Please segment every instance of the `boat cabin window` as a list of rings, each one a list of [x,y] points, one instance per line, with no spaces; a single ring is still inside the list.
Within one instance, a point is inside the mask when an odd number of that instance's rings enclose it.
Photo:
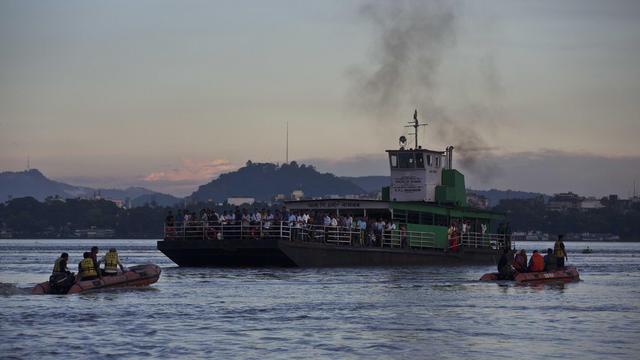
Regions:
[[[440,167],[440,156],[435,156],[435,167],[438,168]]]
[[[408,152],[403,152],[398,154],[398,167],[401,168],[415,168],[416,166],[415,160],[414,153]]]
[[[431,167],[432,165],[432,159],[431,155],[427,154],[426,156],[427,160],[427,166]]]
[[[435,224],[441,226],[449,226],[449,220],[447,216],[443,215],[436,215],[435,218]]]
[[[415,224],[419,224],[420,223],[419,219],[420,213],[412,211],[410,211],[408,212],[407,223]]]
[[[421,153],[415,153],[416,163],[416,167],[419,168],[424,168],[424,161],[423,154]]]
[[[421,213],[421,219],[420,224],[427,225],[433,225],[433,214],[431,213]]]
[[[392,153],[390,155],[390,162],[391,168],[397,168],[398,166],[398,159],[396,154]]]

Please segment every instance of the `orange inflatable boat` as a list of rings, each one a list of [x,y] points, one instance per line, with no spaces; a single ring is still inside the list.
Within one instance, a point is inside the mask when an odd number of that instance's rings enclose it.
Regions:
[[[515,276],[514,280],[520,283],[534,283],[557,282],[568,282],[579,281],[579,274],[575,266],[567,266],[562,269],[555,271],[519,273]],[[494,281],[498,280],[498,273],[487,273],[480,278],[481,281]]]
[[[159,266],[152,264],[131,266],[127,272],[119,273],[115,276],[104,276],[100,279],[81,281],[76,281],[71,287],[66,294],[72,294],[81,292],[106,288],[141,286],[149,285],[158,281],[161,271]],[[49,281],[36,285],[32,290],[32,294],[50,294]]]

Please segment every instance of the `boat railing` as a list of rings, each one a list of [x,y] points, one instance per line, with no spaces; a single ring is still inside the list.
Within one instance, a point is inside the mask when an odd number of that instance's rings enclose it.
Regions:
[[[459,245],[469,248],[490,248],[499,250],[504,248],[510,246],[508,241],[509,239],[508,235],[504,234],[487,233],[475,232],[467,232],[459,234]]]
[[[237,224],[232,224],[204,221],[191,221],[187,222],[175,222],[172,224],[165,224],[164,229],[164,238],[169,241],[180,240],[221,240],[226,237],[235,238],[251,238],[258,239],[266,236],[273,237],[277,237],[281,235],[281,230],[261,223]]]
[[[395,230],[371,231],[350,227],[317,225],[297,223],[285,221],[279,222],[272,221],[266,222],[234,223],[206,221],[190,221],[188,222],[176,222],[164,225],[164,239],[171,241],[178,240],[221,240],[226,238],[257,239],[267,238],[306,242],[315,242],[329,244],[350,246],[400,248],[406,247],[424,249],[436,248],[436,236],[434,232]],[[508,235],[472,232],[458,234],[453,242],[449,242],[447,248],[463,247],[468,248],[502,249],[511,245]]]
[[[391,230],[382,232],[382,247],[402,248],[405,247],[425,249],[431,248],[435,248],[435,233],[433,232],[407,231],[401,230]]]
[[[289,229],[290,237],[284,236],[282,238],[292,241],[313,242],[317,242],[340,245],[351,245],[359,243],[360,231],[354,228],[339,226],[331,226],[304,224],[294,224],[292,225],[285,223],[282,226]]]

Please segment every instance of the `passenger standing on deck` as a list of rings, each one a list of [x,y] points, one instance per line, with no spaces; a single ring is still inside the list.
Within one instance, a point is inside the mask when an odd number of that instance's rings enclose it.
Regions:
[[[457,240],[458,234],[457,224],[454,220],[448,230],[449,246],[450,251],[455,252],[459,251],[458,250],[458,238]]]
[[[328,213],[325,213],[324,217],[323,218],[323,225],[326,227],[331,225],[331,218],[330,218]]]
[[[357,222],[357,226],[360,232],[360,245],[363,246],[365,245],[366,233],[367,222],[366,221],[366,217],[362,218],[358,218]]]
[[[565,259],[568,259],[567,255],[563,241],[563,235],[558,235],[558,238],[554,245],[554,253],[557,258],[557,266],[558,268],[562,268],[564,267]]]
[[[168,214],[165,219],[165,224],[168,230],[169,227],[170,228],[174,227],[174,217],[171,210],[170,211],[169,209]]]
[[[263,224],[265,229],[269,229],[271,227],[271,223],[274,219],[274,217],[271,213],[271,210],[267,210],[267,212],[264,218],[264,220]]]
[[[225,224],[232,225],[234,224],[235,219],[235,215],[230,211],[227,213],[225,210]]]
[[[123,273],[127,270],[120,261],[118,254],[115,248],[110,248],[108,252],[98,261],[98,264],[103,263],[105,264],[104,269],[104,276],[116,276],[118,265]]]
[[[486,235],[487,229],[487,225],[484,223],[481,224],[482,242],[482,246],[484,247],[488,247],[489,245],[487,241],[487,237]]]
[[[406,229],[406,225],[403,224],[399,226],[399,232],[401,247],[403,248],[407,247]]]
[[[63,252],[60,257],[56,260],[53,270],[52,274],[61,273],[68,273],[69,271],[67,267],[68,257],[68,253],[64,252]]]
[[[255,208],[250,220],[252,224],[260,224],[262,220],[262,217],[258,209],[256,208]]]
[[[496,232],[497,233],[499,238],[501,241],[501,245],[502,245],[506,248],[510,249],[510,247],[506,246],[505,231],[504,227],[504,223],[499,223],[499,225]]]
[[[245,237],[248,232],[249,232],[249,228],[251,220],[251,217],[247,210],[248,209],[243,208],[241,218],[242,232]]]
[[[91,257],[91,253],[86,251],[83,255],[83,259],[78,265],[78,275],[81,281],[89,280],[93,280],[98,277],[98,273],[96,270],[96,264]]]
[[[537,272],[544,271],[545,265],[544,258],[539,254],[537,250],[534,250],[528,265],[529,271],[533,272]]]

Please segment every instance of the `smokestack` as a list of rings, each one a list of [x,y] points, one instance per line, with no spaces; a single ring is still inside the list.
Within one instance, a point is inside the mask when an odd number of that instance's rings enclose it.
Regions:
[[[454,147],[453,146],[449,146],[446,148],[447,158],[447,167],[448,169],[452,169],[452,156]]]

